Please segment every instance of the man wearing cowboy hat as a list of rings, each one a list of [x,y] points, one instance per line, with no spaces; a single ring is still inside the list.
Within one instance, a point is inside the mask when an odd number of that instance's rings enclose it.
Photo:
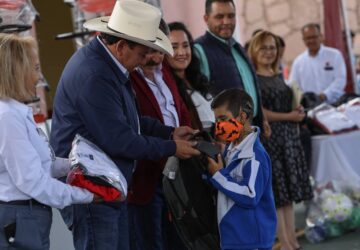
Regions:
[[[85,23],[86,28],[100,32],[100,35],[74,54],[65,67],[58,86],[54,102],[51,142],[57,155],[66,157],[71,149],[71,143],[75,135],[79,134],[93,142],[106,152],[118,166],[129,184],[137,159],[144,159],[155,160],[173,155],[183,158],[187,158],[199,154],[186,139],[196,131],[186,127],[175,128],[164,126],[159,122],[150,118],[138,116],[133,89],[128,78],[129,74],[144,58],[151,48],[168,54],[172,54],[171,42],[158,28],[161,16],[159,9],[143,2],[131,0],[117,1],[110,17],[102,17],[91,20]],[[76,205],[72,207],[73,218],[71,222],[75,249],[118,249],[125,250],[129,248],[129,238],[127,212],[126,203],[107,203],[103,202],[95,205]]]
[[[129,223],[131,232],[130,245],[132,250],[154,249],[186,249],[180,238],[177,234],[172,221],[168,218],[169,213],[162,189],[162,177],[166,159],[162,159],[158,161],[138,161],[128,193],[128,199]],[[168,66],[163,64],[165,54],[159,51],[152,50],[146,57],[137,69],[131,72],[130,76],[136,95],[141,115],[152,117],[158,120],[163,124],[174,127],[185,126],[191,126],[190,114],[179,93],[176,82]],[[159,27],[167,37],[170,32],[168,26],[162,18]]]

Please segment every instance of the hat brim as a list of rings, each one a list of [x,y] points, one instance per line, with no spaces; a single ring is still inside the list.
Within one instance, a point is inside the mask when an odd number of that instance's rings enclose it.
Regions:
[[[171,56],[173,56],[173,49],[170,41],[166,35],[159,29],[158,29],[156,37],[156,41],[150,41],[146,40],[136,37],[130,36],[120,32],[117,32],[108,28],[108,23],[110,16],[100,17],[89,20],[84,23],[84,27],[87,29],[104,33],[117,37],[132,41],[143,45]]]

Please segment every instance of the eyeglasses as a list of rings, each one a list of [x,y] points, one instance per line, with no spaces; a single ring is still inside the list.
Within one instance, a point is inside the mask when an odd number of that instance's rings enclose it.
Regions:
[[[274,52],[278,49],[274,46],[261,46],[259,50],[260,52],[265,53],[266,51],[273,52]]]

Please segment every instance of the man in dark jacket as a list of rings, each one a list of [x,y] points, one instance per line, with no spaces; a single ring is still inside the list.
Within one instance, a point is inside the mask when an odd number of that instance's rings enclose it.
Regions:
[[[173,128],[162,124],[156,120],[146,117],[139,116],[131,83],[128,77],[130,72],[145,58],[150,48],[171,54],[172,50],[170,42],[164,34],[158,30],[161,14],[157,8],[140,1],[125,1],[117,1],[111,16],[93,19],[85,23],[86,28],[101,32],[100,36],[96,37],[88,44],[74,54],[65,67],[58,86],[54,102],[54,108],[51,138],[51,143],[58,156],[67,157],[71,148],[71,143],[75,135],[79,134],[98,145],[117,165],[130,184],[136,160],[145,159],[155,160],[173,155],[186,158],[200,153],[192,147],[192,143],[185,141],[194,131],[188,127]],[[76,249],[91,249],[124,250],[129,249],[129,239],[127,210],[126,203],[104,203],[73,206],[72,230]]]
[[[235,5],[233,0],[206,0],[204,19],[207,25],[208,29],[204,35],[195,40],[195,54],[199,57],[201,64],[201,70],[209,79],[214,85],[212,88],[214,97],[223,90],[234,88],[244,89],[251,97],[254,103],[254,118],[253,123],[261,128],[266,136],[270,136],[270,128],[266,120],[263,115],[260,95],[257,83],[257,78],[253,66],[249,60],[243,47],[232,37],[235,29],[236,21]]]

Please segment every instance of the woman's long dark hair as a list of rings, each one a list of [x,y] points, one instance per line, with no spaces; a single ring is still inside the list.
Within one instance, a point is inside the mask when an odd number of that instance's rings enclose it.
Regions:
[[[194,47],[193,49],[194,42],[193,38],[191,34],[184,24],[180,22],[171,22],[173,23],[169,23],[169,26],[170,32],[175,30],[179,30],[185,32],[189,41],[190,45],[191,52],[192,58],[189,65],[188,66],[185,70],[185,76],[188,81],[190,84],[193,90],[199,91],[204,97],[204,98],[208,99],[210,86],[208,78],[203,74],[202,73],[200,69],[200,63],[199,59],[195,56],[194,51]]]
[[[180,22],[173,22],[169,24],[170,32],[178,30],[185,32],[189,41],[190,45],[191,52],[192,58],[189,65],[185,70],[185,76],[188,82],[190,83],[192,91],[199,91],[202,96],[206,99],[209,99],[210,87],[209,81],[205,75],[201,73],[200,67],[200,63],[199,59],[195,56],[193,47],[194,43],[193,39],[191,34],[184,24]],[[181,96],[190,113],[193,127],[200,129],[202,129],[202,125],[198,114],[195,106],[188,92],[189,89],[185,81],[179,77],[174,73],[174,77],[177,83],[178,89]]]

